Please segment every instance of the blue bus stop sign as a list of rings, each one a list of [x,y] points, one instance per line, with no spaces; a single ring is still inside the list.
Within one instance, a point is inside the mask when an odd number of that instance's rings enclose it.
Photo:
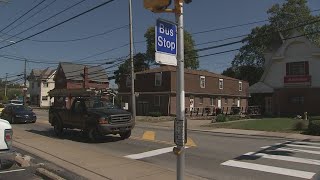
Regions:
[[[170,23],[166,21],[159,19],[157,20],[156,31],[156,52],[169,54],[170,55],[176,56],[177,52],[177,28],[175,24],[174,23]]]

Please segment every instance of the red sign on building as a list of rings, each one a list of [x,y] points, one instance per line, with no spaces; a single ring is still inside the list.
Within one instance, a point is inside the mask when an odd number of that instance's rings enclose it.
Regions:
[[[284,83],[306,83],[311,82],[311,76],[309,75],[305,75],[301,76],[285,76],[284,79]]]

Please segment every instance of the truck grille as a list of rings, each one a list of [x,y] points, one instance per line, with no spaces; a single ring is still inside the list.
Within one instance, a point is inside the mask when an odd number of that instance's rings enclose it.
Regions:
[[[126,123],[130,121],[131,119],[130,115],[112,115],[110,120],[112,121],[109,123],[115,124]]]

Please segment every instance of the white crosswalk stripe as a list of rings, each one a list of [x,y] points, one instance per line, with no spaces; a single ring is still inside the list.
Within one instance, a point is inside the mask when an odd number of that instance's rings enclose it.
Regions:
[[[277,167],[271,166],[263,165],[252,163],[243,162],[231,160],[222,163],[222,165],[228,166],[241,168],[259,171],[267,172],[277,174],[284,175],[301,178],[307,179],[311,179],[315,174],[316,173],[311,172],[295,170],[291,169]]]
[[[261,147],[262,150],[258,152],[249,152],[242,155],[250,158],[251,162],[245,162],[246,158],[242,158],[235,160],[228,160],[220,165],[239,168],[275,174],[305,179],[312,179],[315,174],[320,173],[320,155],[317,159],[317,157],[320,153],[320,143],[315,142],[293,141],[285,141],[287,142],[273,144],[275,145]],[[288,166],[292,168],[282,167],[278,167],[281,160],[288,163],[280,163],[283,166],[287,166],[294,163],[294,166]],[[259,159],[259,163],[253,162],[251,156],[255,159]],[[309,165],[311,169],[306,171],[305,165]],[[288,152],[294,152],[287,156],[282,154],[288,154]],[[299,153],[298,157],[293,157],[297,154],[295,153]],[[270,165],[271,161],[275,161],[275,162]],[[278,164],[278,166],[273,166],[273,164]],[[308,156],[313,158],[307,158]]]

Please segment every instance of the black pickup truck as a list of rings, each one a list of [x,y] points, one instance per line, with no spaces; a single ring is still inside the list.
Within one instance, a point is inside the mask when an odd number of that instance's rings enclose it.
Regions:
[[[63,107],[59,107],[51,106],[49,110],[49,120],[50,124],[54,127],[54,131],[57,136],[62,136],[64,128],[77,129],[84,130],[82,131],[86,132],[89,138],[94,141],[99,137],[110,134],[114,135],[119,134],[122,139],[128,139],[131,135],[131,131],[136,123],[132,119],[131,113],[121,109],[117,108],[110,103],[103,101],[99,98],[87,97],[79,97],[74,99],[71,108],[69,109]]]

